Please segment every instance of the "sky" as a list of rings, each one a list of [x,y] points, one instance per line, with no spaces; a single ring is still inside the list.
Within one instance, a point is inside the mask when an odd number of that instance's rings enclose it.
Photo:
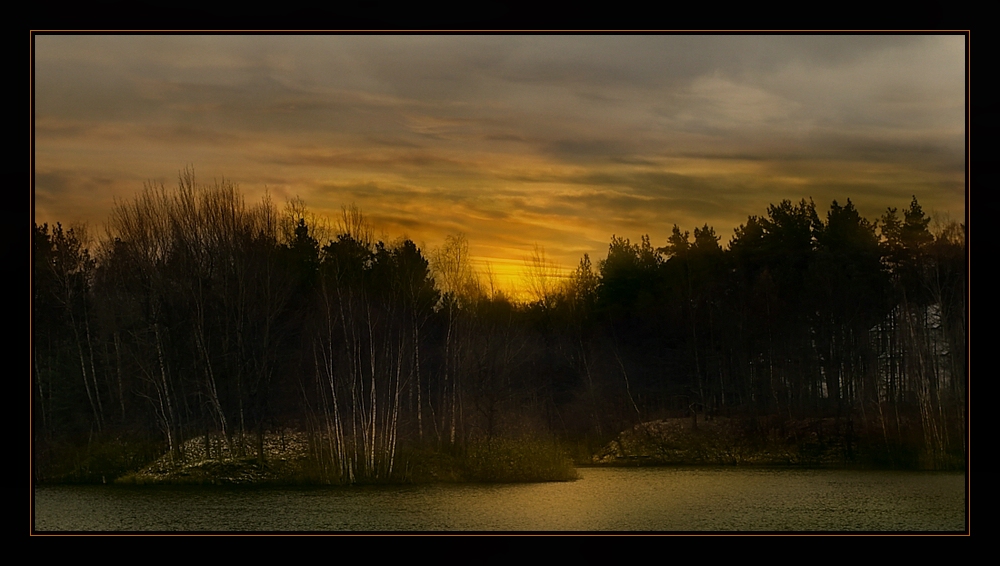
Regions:
[[[387,242],[407,236],[429,253],[450,235],[465,234],[478,269],[494,272],[498,284],[516,296],[524,292],[522,273],[535,248],[563,270],[572,270],[586,253],[594,263],[606,256],[612,234],[664,246],[674,224],[689,231],[708,223],[726,244],[749,215],[765,215],[769,204],[812,198],[823,217],[832,202],[850,199],[864,216],[875,221],[889,206],[904,209],[915,195],[927,213],[962,222],[966,216],[965,35],[34,35],[34,214],[36,223],[85,224],[99,236],[116,199],[129,199],[150,182],[176,186],[179,171],[192,167],[200,184],[231,179],[253,203],[267,192],[278,205],[298,196],[314,214],[336,218],[344,205],[356,205]]]

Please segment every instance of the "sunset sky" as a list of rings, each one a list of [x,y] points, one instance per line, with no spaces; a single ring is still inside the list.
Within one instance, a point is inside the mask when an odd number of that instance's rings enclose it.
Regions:
[[[148,181],[176,185],[179,170],[192,166],[200,183],[231,178],[253,202],[267,190],[278,204],[298,195],[317,214],[338,217],[342,205],[356,204],[389,241],[405,235],[429,252],[449,234],[465,233],[480,269],[489,262],[503,285],[518,293],[519,274],[536,244],[565,269],[573,268],[587,252],[595,263],[606,255],[612,234],[637,240],[648,232],[654,246],[663,246],[675,222],[685,231],[709,223],[727,245],[736,226],[783,199],[813,198],[822,216],[833,200],[851,201],[872,221],[889,206],[905,208],[915,194],[926,211],[961,221],[965,215],[965,35],[768,35],[35,35],[34,44],[35,222],[87,223],[99,235],[116,198],[129,198]]]

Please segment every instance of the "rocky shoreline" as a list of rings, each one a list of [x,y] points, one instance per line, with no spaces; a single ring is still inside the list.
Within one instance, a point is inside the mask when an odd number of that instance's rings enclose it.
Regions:
[[[707,420],[687,418],[665,419],[641,423],[621,434],[593,456],[592,462],[599,465],[648,464],[776,465],[835,466],[844,464],[849,455],[851,439],[845,434],[844,427],[832,419],[813,419],[783,422],[781,427],[768,431],[765,435],[749,434],[746,422],[717,416]]]
[[[263,439],[264,459],[258,457],[255,437],[228,440],[218,434],[188,440],[182,446],[179,454],[165,454],[139,470],[117,478],[114,483],[122,485],[326,485],[337,484],[320,468],[310,449],[310,441],[307,433],[286,430],[276,433],[266,433]],[[420,483],[572,481],[577,478],[571,460],[558,446],[549,441],[527,437],[515,439],[495,439],[491,441],[474,443],[458,454],[426,449],[398,449],[396,470],[393,476],[377,483]],[[371,483],[360,479],[357,483]]]
[[[833,418],[802,419],[698,417],[669,418],[643,422],[623,431],[593,454],[577,456],[576,466],[738,465],[743,466],[847,467],[922,469],[920,455],[882,442],[871,431],[855,430],[854,422]],[[188,439],[177,453],[162,455],[135,471],[121,476],[97,476],[102,482],[129,485],[328,485],[332,483],[315,460],[307,433],[287,429],[264,434],[263,441],[264,459],[259,458],[256,436],[226,438],[218,433]],[[397,469],[390,483],[415,483],[483,481],[564,481],[576,478],[571,465],[559,455],[558,446],[549,441],[504,439],[468,448],[460,454],[428,449],[397,449]],[[965,463],[957,462],[954,468],[960,469]]]
[[[640,423],[624,431],[594,454],[588,464],[600,466],[645,465],[739,465],[825,467],[856,467],[924,469],[919,455],[903,446],[890,445],[870,431],[856,430],[854,423],[846,419],[828,418],[797,419],[704,417],[699,414],[696,420],[690,417],[664,419]]]

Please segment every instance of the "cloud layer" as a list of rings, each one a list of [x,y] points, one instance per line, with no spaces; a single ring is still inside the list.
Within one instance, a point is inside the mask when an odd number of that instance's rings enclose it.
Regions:
[[[623,36],[316,36],[36,35],[35,40],[35,211],[38,222],[103,222],[116,198],[130,197],[146,180],[170,181],[179,169],[192,164],[203,182],[226,176],[254,198],[266,189],[279,198],[299,196],[317,213],[336,215],[343,204],[356,203],[390,238],[405,234],[431,248],[449,233],[466,232],[474,255],[490,263],[508,285],[537,242],[549,258],[569,268],[585,253],[602,258],[612,233],[636,239],[646,232],[661,245],[675,222],[686,229],[708,223],[727,241],[733,228],[782,199],[814,198],[819,207],[850,198],[870,219],[916,195],[927,209],[963,218],[965,166],[965,37],[956,35],[752,36],[681,35]]]

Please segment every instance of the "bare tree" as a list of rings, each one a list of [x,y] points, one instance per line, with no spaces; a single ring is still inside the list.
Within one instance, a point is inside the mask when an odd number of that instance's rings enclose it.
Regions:
[[[524,281],[532,300],[546,308],[551,308],[554,304],[556,297],[560,290],[560,271],[557,265],[547,259],[544,248],[535,244],[531,256],[524,259]]]

